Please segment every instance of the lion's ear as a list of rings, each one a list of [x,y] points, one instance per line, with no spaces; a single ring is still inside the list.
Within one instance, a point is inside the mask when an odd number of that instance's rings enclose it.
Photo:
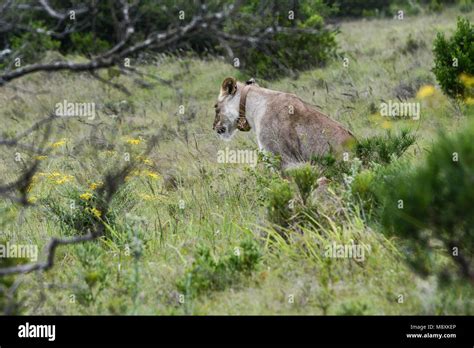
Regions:
[[[235,78],[231,77],[227,77],[223,82],[221,87],[221,91],[223,95],[234,95],[237,90],[237,81]]]

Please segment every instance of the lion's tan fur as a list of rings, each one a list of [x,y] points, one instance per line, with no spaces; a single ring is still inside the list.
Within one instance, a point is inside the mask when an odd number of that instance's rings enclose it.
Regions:
[[[268,151],[281,156],[284,167],[309,160],[314,156],[322,156],[329,153],[340,156],[344,151],[348,151],[355,142],[354,135],[341,124],[333,120],[303,101],[297,96],[293,94],[272,90],[253,85],[248,93],[246,103],[246,117],[250,125],[255,132],[260,149]],[[245,85],[232,78],[227,78],[222,85],[217,104],[216,121],[227,125],[228,134],[222,137],[229,138],[235,133],[235,122],[238,116],[238,108],[240,96],[240,92]]]

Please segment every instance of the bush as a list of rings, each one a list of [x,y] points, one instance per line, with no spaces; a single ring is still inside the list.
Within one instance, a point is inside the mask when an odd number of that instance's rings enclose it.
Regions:
[[[351,170],[351,166],[348,161],[344,161],[338,160],[331,154],[327,154],[322,156],[312,156],[310,163],[317,166],[321,176],[338,181],[342,180],[345,174],[349,174]]]
[[[17,291],[11,291],[13,286],[15,282],[15,275],[10,275],[8,276],[0,276],[0,313],[7,315],[17,315],[21,314],[22,310],[22,302],[18,299]],[[14,258],[0,257],[0,268],[5,268],[12,267],[27,263],[30,261],[24,258]],[[0,240],[0,245],[5,245],[8,243],[6,241]],[[11,293],[9,297],[9,292]]]
[[[250,276],[253,271],[257,268],[261,258],[261,254],[257,245],[253,240],[247,239],[242,242],[239,248],[229,251],[228,254],[219,260],[215,259],[207,247],[202,247],[198,250],[196,258],[191,267],[185,273],[182,279],[178,281],[177,286],[179,291],[191,297],[197,296],[212,291],[221,291],[239,282],[245,276]]]
[[[10,41],[10,46],[13,51],[18,53],[18,56],[21,60],[21,65],[34,63],[38,60],[44,57],[46,52],[52,50],[58,50],[60,46],[60,42],[51,38],[50,36],[39,33],[36,31],[45,30],[46,28],[42,22],[34,22],[29,24],[33,30],[13,36]],[[7,64],[1,65],[0,63],[0,68],[5,68]]]
[[[400,133],[395,135],[388,130],[385,136],[376,136],[364,139],[357,143],[356,148],[356,155],[365,164],[372,162],[383,164],[387,164],[391,162],[393,158],[399,158],[409,147],[415,143],[416,137],[411,134],[409,130],[402,130]]]
[[[101,226],[104,228],[105,236],[116,243],[120,245],[128,243],[131,237],[125,233],[129,230],[126,225],[119,221],[120,216],[125,216],[132,208],[136,203],[134,196],[131,193],[132,188],[126,185],[120,188],[114,196],[111,201],[106,212],[104,213],[106,202],[98,195],[96,191],[80,191],[75,188],[68,189],[65,193],[66,203],[54,199],[48,198],[42,199],[42,203],[47,209],[47,213],[57,221],[63,232],[67,235],[83,234],[92,231],[96,230]]]
[[[313,1],[303,0],[290,4],[280,1],[271,1],[266,4],[259,1],[248,1],[241,10],[237,19],[230,22],[226,30],[233,34],[245,37],[251,36],[255,32],[262,31],[273,26],[275,19],[279,27],[299,30],[288,32],[282,31],[273,33],[269,36],[267,41],[257,45],[240,45],[234,49],[234,54],[239,60],[242,69],[250,76],[272,79],[288,73],[293,74],[297,71],[324,64],[335,55],[336,44],[335,37],[336,32],[325,29],[323,16],[329,12],[329,8],[320,0]],[[290,15],[290,11],[294,11],[294,20]],[[256,17],[256,13],[262,14]]]
[[[432,273],[442,275],[447,273],[436,269],[433,262],[436,250],[440,250],[449,255],[458,266],[461,275],[474,281],[474,258],[472,252],[474,245],[474,190],[472,172],[474,172],[474,149],[472,142],[474,126],[455,136],[442,135],[432,148],[423,164],[414,170],[402,165],[390,175],[385,175],[385,182],[378,195],[382,204],[382,221],[388,234],[399,236],[406,245],[406,255],[409,262],[416,270],[425,275]]]
[[[458,18],[457,28],[454,34],[450,39],[446,39],[443,33],[438,33],[434,43],[434,59],[435,65],[433,71],[444,93],[450,97],[465,99],[474,95],[472,80],[474,75],[474,26],[470,24],[469,20],[465,18]]]
[[[306,204],[307,200],[311,193],[316,187],[317,183],[316,182],[319,176],[317,171],[313,167],[308,164],[301,166],[288,170],[288,174],[292,177],[299,191],[303,204]]]
[[[290,207],[289,207],[291,199],[293,198],[293,193],[290,186],[289,182],[282,180],[272,182],[272,183],[268,190],[267,199],[267,209],[268,217],[270,221],[276,224],[284,227],[288,226],[292,213]]]

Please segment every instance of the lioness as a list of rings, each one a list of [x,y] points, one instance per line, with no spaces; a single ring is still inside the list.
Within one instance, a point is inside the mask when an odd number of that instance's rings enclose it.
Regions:
[[[331,153],[338,157],[344,152],[349,150],[355,142],[355,138],[352,133],[339,123],[311,107],[295,95],[263,88],[257,85],[253,80],[242,83],[232,77],[228,77],[223,81],[215,108],[215,117],[213,128],[222,139],[229,140],[235,134],[236,130],[247,131],[251,129],[255,131],[259,148],[281,156],[283,169],[284,168]]]

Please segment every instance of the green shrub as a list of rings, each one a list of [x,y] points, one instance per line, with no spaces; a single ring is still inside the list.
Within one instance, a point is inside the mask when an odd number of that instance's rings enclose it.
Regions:
[[[433,260],[439,251],[451,257],[458,266],[461,275],[474,281],[474,258],[472,252],[474,245],[474,187],[473,183],[474,163],[474,148],[472,144],[474,133],[474,126],[454,136],[442,135],[429,152],[426,161],[416,168],[402,166],[387,175],[378,195],[382,205],[382,219],[386,233],[400,237],[405,246],[405,253],[410,264],[422,274],[447,274],[438,270]]]
[[[450,39],[446,39],[443,33],[438,33],[434,43],[434,61],[435,65],[433,71],[444,93],[450,97],[455,98],[467,98],[473,96],[474,85],[465,81],[473,78],[474,74],[474,26],[470,24],[469,20],[465,18],[458,18],[457,28],[454,34]]]
[[[15,275],[10,275],[8,276],[0,276],[0,313],[7,315],[17,315],[21,314],[22,310],[22,303],[19,299],[16,291],[12,291],[12,287],[15,282]],[[12,258],[0,257],[0,268],[5,268],[12,267],[27,263],[30,261],[24,258]],[[8,243],[6,241],[0,240],[0,245],[5,245]]]
[[[354,196],[358,197],[363,204],[363,208],[370,213],[374,204],[374,194],[373,190],[376,178],[376,174],[371,170],[365,169],[356,175],[353,180],[351,186],[351,192]]]
[[[279,27],[298,30],[289,32],[283,31],[268,33],[268,39],[258,45],[238,45],[233,48],[234,56],[239,59],[241,68],[250,76],[273,79],[283,75],[294,74],[298,71],[313,67],[322,65],[335,56],[336,44],[335,38],[336,32],[326,29],[324,25],[324,15],[328,13],[329,9],[321,0],[312,1],[304,0],[290,4],[280,1],[269,1],[266,5],[259,1],[247,1],[242,8],[238,17],[230,22],[226,30],[233,34],[244,37],[252,36],[256,32],[272,27],[275,19]],[[290,15],[290,10],[294,12],[294,19]],[[261,14],[257,17],[255,13]]]
[[[349,174],[351,170],[351,166],[348,161],[344,161],[338,160],[331,154],[328,154],[320,156],[312,156],[310,163],[317,166],[321,176],[338,181],[342,180],[345,174]]]
[[[77,270],[76,278],[83,282],[75,289],[74,294],[79,304],[83,306],[89,306],[95,303],[96,300],[100,293],[111,283],[107,281],[112,271],[106,265],[104,261],[107,256],[101,245],[93,243],[85,243],[74,246],[74,252],[80,265]]]
[[[318,171],[315,168],[308,164],[306,164],[301,166],[293,168],[287,171],[291,178],[292,177],[299,191],[303,204],[306,204],[308,198],[314,189],[316,188],[317,182],[316,182],[319,177]]]
[[[105,213],[104,210],[105,202],[99,197],[95,191],[81,191],[75,188],[67,189],[64,201],[48,198],[42,199],[42,203],[47,209],[47,213],[56,220],[63,231],[67,235],[80,234],[95,230],[101,225],[104,227],[105,235],[116,243],[121,244],[126,244],[131,237],[126,232],[123,224],[119,222],[119,217],[126,215],[136,203],[130,187],[126,185],[119,189],[112,199]]]
[[[387,164],[391,162],[393,158],[399,158],[409,147],[415,143],[416,137],[407,130],[402,130],[400,133],[395,135],[389,131],[383,136],[376,136],[364,139],[358,142],[356,146],[356,156],[365,164],[372,162],[382,164]]]
[[[261,258],[261,254],[257,245],[253,240],[247,239],[240,244],[240,247],[229,251],[225,256],[220,259],[215,259],[207,247],[202,247],[198,250],[196,258],[191,267],[185,273],[183,277],[177,283],[178,290],[190,297],[198,296],[205,293],[213,291],[221,291],[240,282],[244,277],[248,277],[257,267]]]
[[[58,50],[60,46],[60,42],[51,38],[50,36],[36,32],[38,31],[47,29],[41,21],[29,23],[32,29],[32,30],[14,36],[10,39],[10,43],[12,50],[18,53],[18,56],[21,60],[21,65],[34,63],[43,57],[46,52],[50,50]],[[0,68],[2,68],[1,64]]]
[[[280,180],[278,181],[274,181],[268,189],[267,196],[267,209],[268,217],[270,221],[276,224],[284,227],[288,226],[292,215],[292,212],[289,206],[291,201],[293,197],[293,193],[289,182],[284,180]]]
[[[71,41],[74,48],[76,52],[83,54],[97,54],[106,51],[111,45],[106,41],[96,37],[91,33],[71,33]]]

